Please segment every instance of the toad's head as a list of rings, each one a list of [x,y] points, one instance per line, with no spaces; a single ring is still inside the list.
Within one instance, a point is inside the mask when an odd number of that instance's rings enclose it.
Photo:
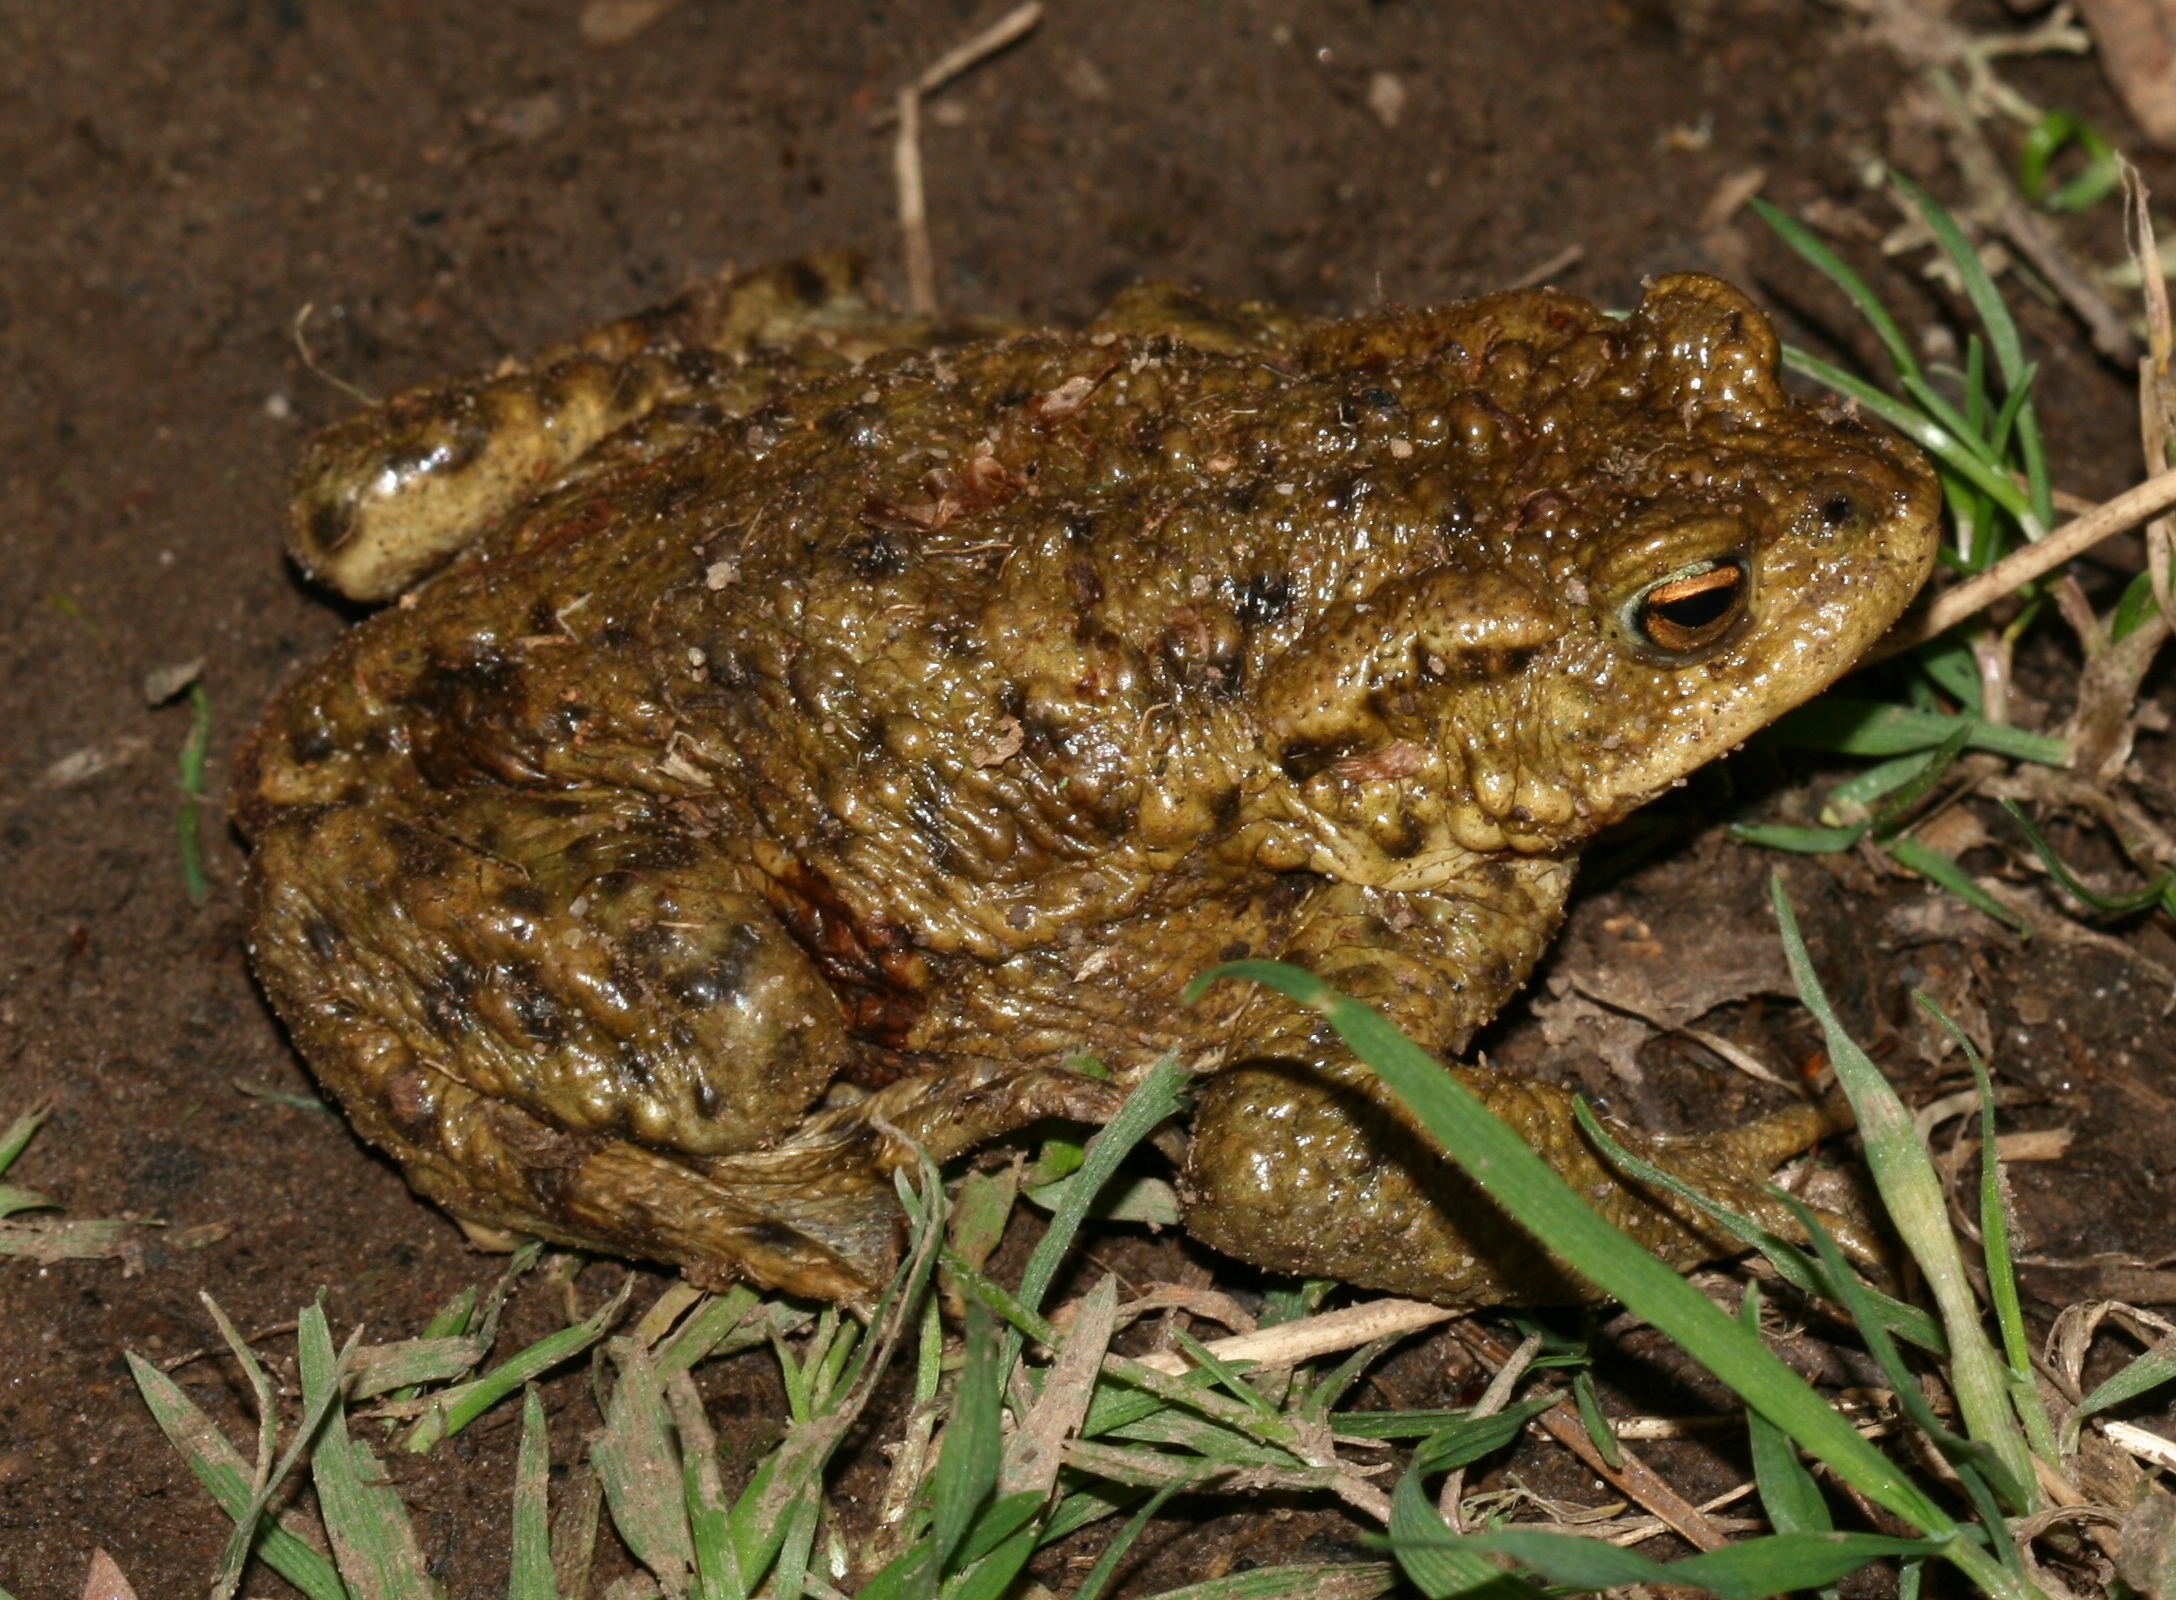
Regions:
[[[1639,309],[1610,339],[1615,354],[1587,391],[1598,425],[1556,456],[1555,476],[1520,487],[1501,527],[1450,562],[1401,578],[1368,598],[1364,614],[1329,620],[1314,642],[1306,693],[1287,699],[1274,726],[1288,749],[1335,744],[1339,757],[1302,781],[1307,803],[1349,841],[1385,808],[1364,791],[1411,775],[1430,794],[1419,804],[1408,780],[1395,825],[1360,854],[1399,858],[1399,826],[1415,851],[1565,851],[1831,684],[1898,618],[1930,574],[1938,540],[1939,481],[1909,445],[1856,417],[1794,400],[1777,383],[1778,343],[1765,317],[1739,292],[1713,278],[1682,274],[1653,283]],[[1403,877],[1386,859],[1364,876]]]

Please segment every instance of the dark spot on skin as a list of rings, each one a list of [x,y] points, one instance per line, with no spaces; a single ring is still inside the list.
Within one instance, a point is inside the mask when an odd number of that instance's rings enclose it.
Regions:
[[[698,1114],[707,1119],[715,1120],[722,1108],[723,1103],[708,1075],[704,1073],[697,1073],[695,1080],[695,1103]]]
[[[745,1235],[751,1246],[783,1254],[807,1250],[810,1243],[802,1233],[774,1219],[765,1218],[748,1225]]]
[[[305,941],[321,963],[332,965],[341,952],[341,936],[335,927],[320,917],[308,922],[303,931]]]
[[[431,980],[420,985],[425,1017],[435,1035],[449,1043],[456,1043],[475,1027],[475,1017],[463,994],[441,980]]]
[[[310,540],[318,550],[336,553],[355,533],[355,512],[352,503],[344,500],[321,502],[309,515]]]
[[[1376,842],[1384,855],[1391,860],[1406,860],[1419,852],[1426,840],[1426,831],[1410,814],[1401,809],[1397,832],[1386,837],[1379,837]]]
[[[652,496],[651,509],[654,516],[660,520],[670,520],[703,495],[703,485],[698,478],[691,476],[669,480],[660,486]]]
[[[738,1001],[744,997],[750,963],[761,950],[761,936],[755,928],[743,924],[732,931],[722,952],[702,969],[678,977],[671,982],[669,991],[681,1004],[694,1008],[705,1008]]]
[[[1068,564],[1067,573],[1077,610],[1085,611],[1101,603],[1105,596],[1105,587],[1093,562],[1085,558],[1076,558]]]
[[[396,853],[396,870],[403,879],[427,879],[443,876],[452,869],[460,854],[454,845],[445,839],[424,829],[397,824],[390,832]]]
[[[655,1077],[650,1060],[639,1046],[628,1046],[617,1055],[616,1064],[623,1080],[646,1092],[654,1088]]]
[[[796,297],[806,305],[813,307],[823,304],[829,296],[829,286],[823,276],[806,261],[796,260],[788,264],[786,271],[788,286]]]
[[[1219,949],[1218,960],[1225,962],[1239,961],[1247,958],[1250,953],[1250,944],[1244,940],[1236,940]]]
[[[434,1135],[437,1112],[437,1083],[435,1075],[420,1067],[409,1067],[386,1080],[382,1096],[382,1104],[396,1130],[411,1143],[426,1144]]]
[[[1241,789],[1235,784],[1226,787],[1218,792],[1211,803],[1211,812],[1214,823],[1219,830],[1227,830],[1235,824],[1240,813],[1242,801]]]
[[[1241,584],[1236,613],[1242,625],[1250,629],[1275,622],[1289,613],[1292,601],[1290,577],[1286,573],[1252,574]]]
[[[895,532],[880,528],[871,528],[860,537],[847,541],[840,551],[852,571],[865,580],[873,581],[897,575],[908,567],[911,550]]]
[[[527,619],[527,629],[533,635],[542,636],[557,633],[559,625],[548,597],[540,596],[531,606]]]
[[[1352,398],[1357,404],[1377,412],[1394,413],[1402,408],[1397,397],[1391,390],[1375,386],[1371,386],[1358,391]]]
[[[1005,391],[997,397],[993,403],[993,410],[1001,410],[1014,409],[1026,403],[1034,394],[1034,390],[1017,388]]]
[[[1299,740],[1288,743],[1278,755],[1280,769],[1294,782],[1304,783],[1321,772],[1352,749],[1352,741],[1317,742]]]
[[[1070,509],[1062,513],[1061,520],[1068,542],[1076,545],[1087,546],[1094,542],[1095,528],[1093,519],[1085,513]]]
[[[818,422],[819,429],[852,447],[860,449],[879,449],[889,440],[882,411],[875,406],[856,403],[836,408],[822,416]]]
[[[510,883],[500,892],[499,901],[501,907],[518,915],[533,918],[540,918],[548,914],[551,908],[550,898],[543,889],[534,883],[522,881]]]
[[[849,1031],[895,1049],[927,1007],[919,986],[925,974],[905,929],[880,917],[857,917],[826,878],[805,864],[794,863],[784,875],[764,880],[764,896],[795,942],[811,957],[845,1010]]]
[[[337,751],[337,743],[331,729],[323,723],[313,720],[290,729],[287,738],[287,745],[290,756],[298,764],[311,765],[329,758]]]
[[[1328,510],[1342,512],[1356,507],[1373,493],[1374,486],[1368,479],[1352,475],[1339,475],[1328,480],[1323,493],[1323,504]]]
[[[1856,513],[1856,505],[1848,495],[1837,494],[1825,501],[1819,510],[1823,523],[1830,528],[1840,527],[1851,520]]]
[[[935,803],[925,796],[917,794],[907,805],[909,818],[929,849],[933,866],[946,871],[955,851],[942,815]]]
[[[513,1014],[533,1043],[548,1047],[556,1046],[563,1039],[565,1030],[562,1010],[557,1000],[542,986],[535,966],[526,962],[502,965],[499,985]]]

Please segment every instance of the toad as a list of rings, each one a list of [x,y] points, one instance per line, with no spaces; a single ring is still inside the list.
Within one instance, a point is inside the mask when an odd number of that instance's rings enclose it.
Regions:
[[[865,1304],[896,1259],[900,1219],[890,1174],[919,1145],[941,1162],[1047,1118],[1101,1122],[1145,1065],[1174,1050],[1201,1072],[1180,1190],[1192,1234],[1254,1264],[1467,1305],[1578,1300],[1587,1291],[1481,1197],[1311,1012],[1237,983],[1184,1003],[1191,977],[1244,955],[1302,964],[1452,1058],[1521,986],[1560,919],[1582,842],[1837,678],[1903,609],[1931,569],[1939,490],[1924,461],[1879,427],[1786,396],[1770,324],[1739,291],[1704,275],[1662,277],[1624,319],[1552,290],[1332,321],[1146,285],[1076,332],[940,323],[884,311],[839,257],[718,282],[493,376],[411,389],[318,435],[297,477],[290,550],[306,574],[378,610],[279,696],[239,762],[254,966],[301,1052],[364,1137],[468,1225],[677,1264],[689,1275]],[[1635,1237],[1682,1266],[1720,1252],[1710,1232],[1598,1162],[1553,1086],[1463,1065],[1452,1069]],[[1775,1222],[1760,1180],[1819,1128],[1812,1106],[1718,1135],[1627,1141],[1732,1205]]]

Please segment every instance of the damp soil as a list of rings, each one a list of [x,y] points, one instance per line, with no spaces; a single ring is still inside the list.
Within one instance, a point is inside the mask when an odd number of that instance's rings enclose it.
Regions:
[[[495,362],[661,298],[697,276],[840,244],[869,251],[879,282],[903,291],[888,142],[870,120],[898,84],[996,10],[947,0],[868,4],[685,0],[617,48],[584,43],[576,1],[104,0],[0,15],[0,823],[0,1118],[50,1099],[53,1118],[10,1176],[85,1216],[147,1217],[140,1272],[120,1262],[0,1263],[0,1585],[23,1600],[77,1596],[93,1548],[109,1550],[145,1597],[195,1592],[214,1566],[226,1527],[142,1410],[121,1353],[169,1363],[214,1340],[200,1295],[213,1295],[293,1385],[291,1318],[321,1291],[335,1325],[403,1337],[457,1289],[497,1269],[330,1115],[292,1103],[313,1090],[246,970],[237,884],[244,858],[219,804],[230,754],[276,684],[321,655],[352,617],[300,582],[278,553],[284,476],[304,436],[369,393]],[[1903,70],[1838,9],[1802,0],[1184,0],[1055,0],[1039,33],[935,100],[924,135],[939,291],[949,308],[1074,321],[1126,281],[1157,274],[1324,310],[1449,299],[1541,276],[1607,303],[1630,303],[1644,274],[1705,267],[1747,282],[1800,343],[1867,356],[1838,297],[1717,197],[1752,167],[1786,208],[1818,201],[1914,331],[1952,324],[1956,307],[1873,246],[1895,220],[1859,176],[1877,155],[1957,192]],[[2164,1018],[2176,938],[2148,923],[2093,945],[2024,940],[1855,858],[1787,867],[1826,975],[1886,1068],[1919,1099],[1958,1081],[1907,1002],[1916,984],[1967,1010],[1994,1050],[2014,1126],[2076,1129],[2064,1157],[2016,1170],[2037,1313],[2115,1282],[2146,1302],[2176,1295],[2150,1268],[2176,1241],[2176,1034]],[[1762,857],[1717,831],[1734,808],[1800,809],[1810,769],[1762,756],[1695,783],[1582,894],[1563,948],[1487,1044],[1496,1060],[1612,1092],[1619,1113],[1666,1127],[1749,1115],[1769,1091],[1680,1039],[1651,1039],[1609,1080],[1544,1024],[1588,970],[1698,961],[1771,933]],[[514,1431],[496,1416],[430,1456],[391,1463],[434,1568],[453,1596],[503,1593]],[[2061,484],[2093,497],[2131,482],[2137,447],[2130,394],[2060,309],[2017,297]],[[1134,1594],[1277,1561],[1358,1557],[1353,1523],[1300,1505],[1201,1503],[1160,1521],[1124,1578]],[[186,896],[176,828],[188,706],[146,706],[146,673],[197,659],[211,711],[204,906]],[[705,1367],[701,1383],[739,1473],[775,1438],[784,1396],[761,1353]],[[1477,1368],[1443,1336],[1385,1362],[1359,1403],[1424,1406],[1474,1398]],[[1183,1241],[1112,1230],[1089,1248],[1133,1282],[1213,1279],[1244,1297],[1259,1281]],[[1718,1406],[1705,1380],[1628,1334],[1605,1369],[1614,1405]],[[2139,145],[2090,60],[2059,57],[2006,68],[2024,91]],[[1704,1024],[1788,1067],[1814,1048],[1803,1013],[1780,995],[1748,995]],[[1696,1501],[1740,1481],[1731,1446],[1691,1441],[1646,1447]],[[1571,1459],[1529,1442],[1507,1469],[1536,1494],[1602,1500]],[[848,1532],[881,1484],[881,1404],[837,1477]],[[571,1460],[596,1418],[580,1371],[548,1386],[556,1459]],[[229,1364],[203,1357],[175,1375],[240,1438],[243,1413]],[[2076,666],[2053,646],[2026,662],[2028,711],[2059,719]],[[532,1281],[514,1298],[507,1336],[537,1338],[565,1316],[560,1287]],[[2110,207],[2061,225],[2083,255],[2116,259],[2118,223]],[[1039,1580],[1070,1589],[1108,1536],[1102,1530],[1039,1561]],[[2176,785],[2168,739],[2145,736],[2138,760],[2165,793]],[[625,1269],[591,1263],[571,1291],[593,1307]],[[2014,870],[2017,850],[1999,841],[1966,858],[1975,871]],[[2176,195],[2176,164],[2145,154],[2148,181]],[[627,1564],[606,1538],[597,1587]],[[257,1568],[245,1593],[289,1592]]]

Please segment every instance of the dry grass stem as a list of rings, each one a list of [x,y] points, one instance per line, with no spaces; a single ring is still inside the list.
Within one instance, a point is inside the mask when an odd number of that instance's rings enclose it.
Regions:
[[[1573,1401],[1569,1397],[1534,1419],[1534,1423],[1578,1457],[1594,1474],[1615,1486],[1701,1551],[1721,1549],[1728,1541],[1724,1533],[1696,1506],[1686,1500],[1630,1450],[1619,1446],[1619,1465],[1611,1466],[1593,1443]],[[1513,1354],[1470,1322],[1459,1324],[1454,1333],[1474,1354],[1499,1370]]]
[[[1527,1337],[1494,1375],[1470,1415],[1483,1417],[1498,1414],[1511,1399],[1517,1383],[1541,1348],[1543,1338],[1537,1333]],[[1460,1509],[1465,1473],[1462,1466],[1447,1476],[1438,1498],[1438,1512],[1455,1531],[1467,1532]]]
[[[908,307],[918,315],[933,315],[938,309],[933,255],[928,234],[926,196],[920,142],[920,107],[923,98],[1031,31],[1043,18],[1040,0],[1031,0],[937,59],[912,82],[898,92],[893,113],[897,123],[894,157],[895,186],[908,282]]]
[[[2176,470],[2167,470],[2110,499],[1943,594],[1914,619],[1909,619],[1877,645],[1867,659],[1882,659],[1918,645],[1986,608],[2021,584],[2047,574],[2103,540],[2131,530],[2176,506]]]
[[[1386,1298],[1294,1321],[1268,1329],[1209,1342],[1205,1347],[1221,1361],[1253,1361],[1261,1371],[1293,1366],[1326,1355],[1358,1347],[1384,1336],[1414,1331],[1464,1315],[1439,1306],[1411,1300]],[[1163,1351],[1139,1357],[1141,1364],[1170,1376],[1182,1376],[1192,1365],[1181,1352]]]

